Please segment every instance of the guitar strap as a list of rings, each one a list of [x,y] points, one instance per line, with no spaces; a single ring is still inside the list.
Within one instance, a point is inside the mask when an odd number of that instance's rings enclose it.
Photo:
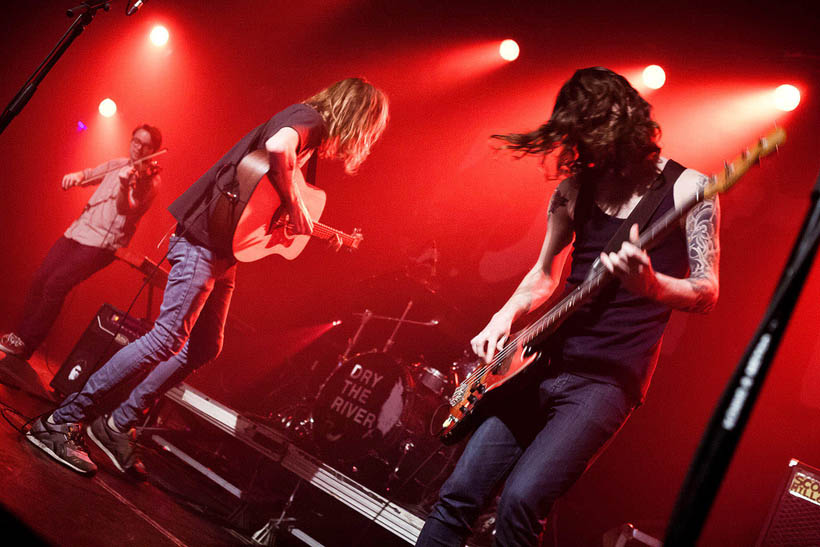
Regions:
[[[629,240],[629,231],[632,225],[637,223],[639,227],[639,232],[643,231],[668,192],[672,190],[674,184],[686,168],[673,160],[669,159],[656,181],[625,220],[621,224],[616,232],[603,249],[602,252],[607,253],[619,250],[623,242]],[[588,186],[585,190],[580,192],[576,206],[576,213],[575,217],[576,229],[582,227],[591,213],[594,205],[592,188]],[[597,257],[589,271],[588,276],[592,276],[601,262]]]
[[[644,229],[666,195],[672,188],[675,182],[686,168],[670,158],[656,181],[625,220],[603,249],[606,253],[618,250],[623,242],[629,239],[629,231],[632,225],[637,223],[640,231]],[[581,228],[588,219],[594,205],[592,188],[588,187],[579,194],[576,209],[576,227]]]
[[[316,184],[316,176],[318,161],[318,150],[314,150],[314,152],[308,161],[305,178],[306,181],[315,186]]]

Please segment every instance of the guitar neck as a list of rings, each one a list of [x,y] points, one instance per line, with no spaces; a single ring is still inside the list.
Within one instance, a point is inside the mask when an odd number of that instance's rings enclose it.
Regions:
[[[318,222],[314,222],[312,235],[320,239],[326,240],[337,239],[341,240],[342,244],[354,248],[358,246],[359,238]]]
[[[554,306],[542,317],[518,333],[515,338],[526,345],[536,343],[540,341],[555,330],[563,320],[593,296],[604,286],[614,278],[599,264],[590,276]],[[642,233],[639,240],[639,246],[645,250],[650,249],[665,237],[678,223],[681,218],[699,202],[703,200],[703,196],[700,191],[679,208],[671,209]]]

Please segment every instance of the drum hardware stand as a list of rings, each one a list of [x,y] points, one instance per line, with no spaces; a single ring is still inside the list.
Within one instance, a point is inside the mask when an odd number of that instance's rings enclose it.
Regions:
[[[366,323],[375,315],[367,308],[363,313],[353,314],[361,317],[361,321],[354,336],[349,340],[345,351],[340,358],[340,362],[346,360],[357,343]]]
[[[283,530],[287,531],[287,528],[283,528],[283,524],[292,524],[296,519],[292,517],[286,518],[287,513],[292,505],[299,487],[303,483],[302,479],[299,479],[293,489],[279,517],[275,519],[271,518],[265,525],[253,534],[251,539],[254,543],[268,547],[275,547],[277,535]]]
[[[319,387],[316,393],[312,398],[314,404],[319,395],[323,390],[328,381],[339,368],[347,360],[357,343],[366,324],[374,315],[369,309],[365,309],[363,313],[356,313],[352,315],[361,317],[360,323],[354,335],[348,340],[348,344],[343,354],[339,356],[338,360],[335,367],[322,383]]]
[[[387,491],[390,491],[390,483],[395,479],[399,478],[398,474],[405,459],[408,453],[415,448],[415,444],[409,439],[402,443],[401,455],[398,460],[393,470],[388,477],[386,488]]]
[[[390,492],[386,492],[385,495],[386,500],[375,514],[368,520],[367,524],[354,542],[350,543],[352,547],[357,547],[363,544],[362,541],[365,539],[370,528],[389,505],[393,502],[393,498]],[[412,471],[412,473],[397,486],[395,490],[399,490],[407,485],[418,473],[436,455],[437,451],[433,451],[427,456],[423,462]],[[403,447],[404,455],[413,447],[412,442],[405,442]]]
[[[391,348],[394,343],[396,334],[400,326],[404,324],[428,327],[436,326],[440,323],[436,318],[428,321],[421,321],[405,319],[414,302],[411,299],[408,303],[401,317],[396,317],[377,315],[368,310],[363,313],[356,313],[352,315],[362,317],[362,322],[353,339],[351,340],[345,353],[342,357],[342,360],[346,359],[356,342],[366,321],[373,319],[387,321],[392,321],[397,323],[396,327],[387,341],[381,352],[385,353]]]
[[[406,306],[402,315],[396,323],[395,328],[386,342],[382,352],[386,354],[395,342],[395,337],[399,328],[406,319],[406,317],[410,310],[413,305],[413,301],[409,300]]]

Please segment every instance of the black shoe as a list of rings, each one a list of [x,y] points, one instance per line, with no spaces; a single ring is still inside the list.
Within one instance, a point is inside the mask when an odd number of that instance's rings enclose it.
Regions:
[[[136,452],[135,432],[132,428],[127,434],[116,430],[107,425],[108,415],[97,417],[86,429],[86,433],[89,437],[109,458],[118,470],[140,480],[144,480],[146,476],[145,469]]]
[[[54,459],[81,474],[92,475],[97,471],[97,467],[91,460],[82,444],[79,436],[80,430],[80,425],[75,423],[61,424],[54,424],[48,423],[47,419],[41,417],[35,421],[25,435],[26,439]]]

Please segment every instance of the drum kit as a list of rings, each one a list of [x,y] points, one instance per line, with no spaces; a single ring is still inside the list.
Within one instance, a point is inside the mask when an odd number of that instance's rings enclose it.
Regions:
[[[402,503],[428,509],[441,485],[455,465],[460,447],[443,445],[438,438],[438,432],[449,411],[448,397],[474,364],[475,357],[470,357],[459,341],[456,360],[443,367],[434,366],[418,351],[407,354],[412,344],[396,344],[402,328],[413,327],[412,336],[417,346],[437,337],[423,335],[441,328],[446,312],[418,320],[409,318],[414,310],[430,310],[430,300],[434,302],[433,308],[441,311],[443,306],[435,291],[423,286],[422,291],[408,298],[405,290],[398,298],[407,298],[401,314],[383,316],[368,309],[352,315],[358,319],[357,329],[348,340],[344,351],[334,359],[330,370],[315,393],[309,394],[299,403],[273,413],[274,424],[309,449],[314,449],[322,460],[368,487]],[[384,344],[376,344],[377,338],[368,335],[368,331],[390,333]],[[367,343],[372,349],[355,351]]]

